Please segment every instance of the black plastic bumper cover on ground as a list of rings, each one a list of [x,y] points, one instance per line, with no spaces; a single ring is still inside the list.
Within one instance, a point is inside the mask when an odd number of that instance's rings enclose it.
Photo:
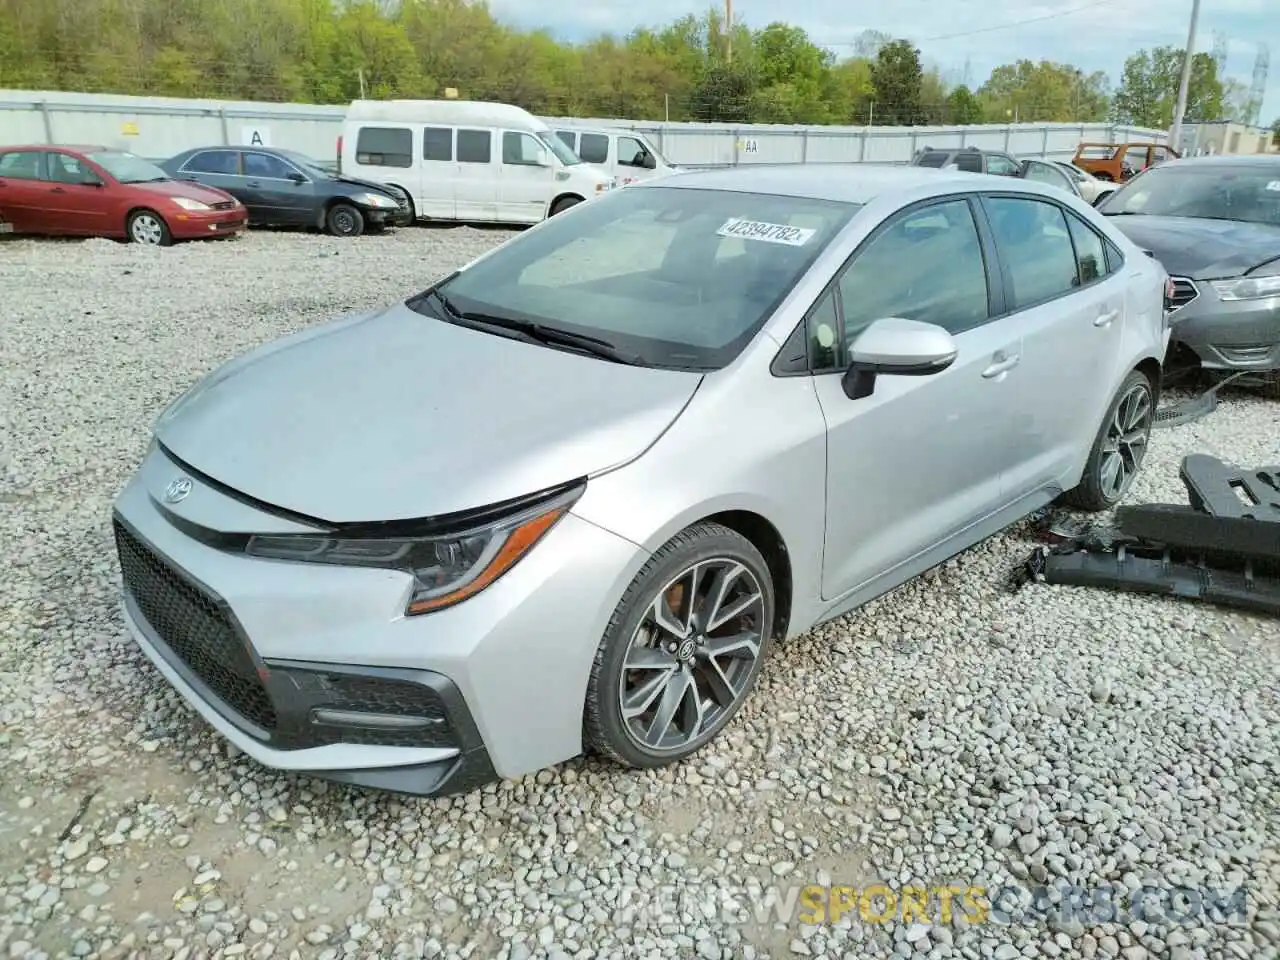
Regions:
[[[162,657],[203,700],[243,733],[275,750],[297,750],[334,744],[456,749],[456,757],[430,764],[369,769],[305,771],[321,778],[416,795],[443,795],[467,791],[497,778],[487,751],[459,688],[446,676],[430,671],[311,662],[262,660],[223,598],[175,565],[117,515],[114,527],[128,611]]]
[[[1155,504],[1117,508],[1115,530],[1081,532],[1047,551],[1038,547],[1026,565],[1031,579],[1058,584],[1099,587],[1196,599],[1280,616],[1280,467],[1245,469],[1230,466],[1212,457],[1199,454],[1185,457],[1180,473],[1192,505]]]

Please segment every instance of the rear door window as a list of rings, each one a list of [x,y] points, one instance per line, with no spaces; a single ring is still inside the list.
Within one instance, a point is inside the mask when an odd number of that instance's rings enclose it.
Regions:
[[[0,177],[29,180],[38,180],[42,178],[43,162],[42,164],[43,151],[13,151],[0,156]]]
[[[362,127],[357,135],[356,154],[356,161],[359,165],[389,167],[412,167],[413,161],[412,132],[406,128],[376,127]]]
[[[185,163],[182,169],[186,171],[222,175],[238,175],[239,171],[238,155],[235,151],[227,150],[208,150],[196,154]]]
[[[423,160],[438,161],[451,161],[453,157],[453,128],[428,127],[423,129]]]
[[[1051,202],[1021,197],[993,197],[986,200],[993,233],[1012,288],[1013,299],[1012,310],[1024,309],[1073,291],[1078,285],[1076,254],[1062,208]]]
[[[457,160],[463,163],[486,164],[491,163],[491,130],[470,130],[460,129],[457,133]]]

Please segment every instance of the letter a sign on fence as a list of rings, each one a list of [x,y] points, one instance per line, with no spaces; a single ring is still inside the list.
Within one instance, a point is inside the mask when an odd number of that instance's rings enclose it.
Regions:
[[[241,134],[241,144],[245,146],[250,146],[271,147],[270,129],[266,127],[247,127],[242,127]]]

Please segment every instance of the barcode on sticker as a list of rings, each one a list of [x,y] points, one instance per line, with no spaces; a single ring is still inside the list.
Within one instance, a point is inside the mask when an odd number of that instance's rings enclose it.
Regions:
[[[787,225],[733,218],[727,221],[717,232],[718,236],[753,240],[795,246],[801,246],[807,243],[817,231],[811,228],[800,228]]]
[[[1266,188],[1267,191],[1280,192],[1280,180],[1275,180],[1267,183]]]

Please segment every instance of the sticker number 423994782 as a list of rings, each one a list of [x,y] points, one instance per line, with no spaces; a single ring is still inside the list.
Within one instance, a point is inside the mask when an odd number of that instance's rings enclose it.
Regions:
[[[800,228],[787,225],[733,218],[724,223],[717,231],[717,236],[754,240],[793,246],[804,246],[817,232],[811,228]]]

